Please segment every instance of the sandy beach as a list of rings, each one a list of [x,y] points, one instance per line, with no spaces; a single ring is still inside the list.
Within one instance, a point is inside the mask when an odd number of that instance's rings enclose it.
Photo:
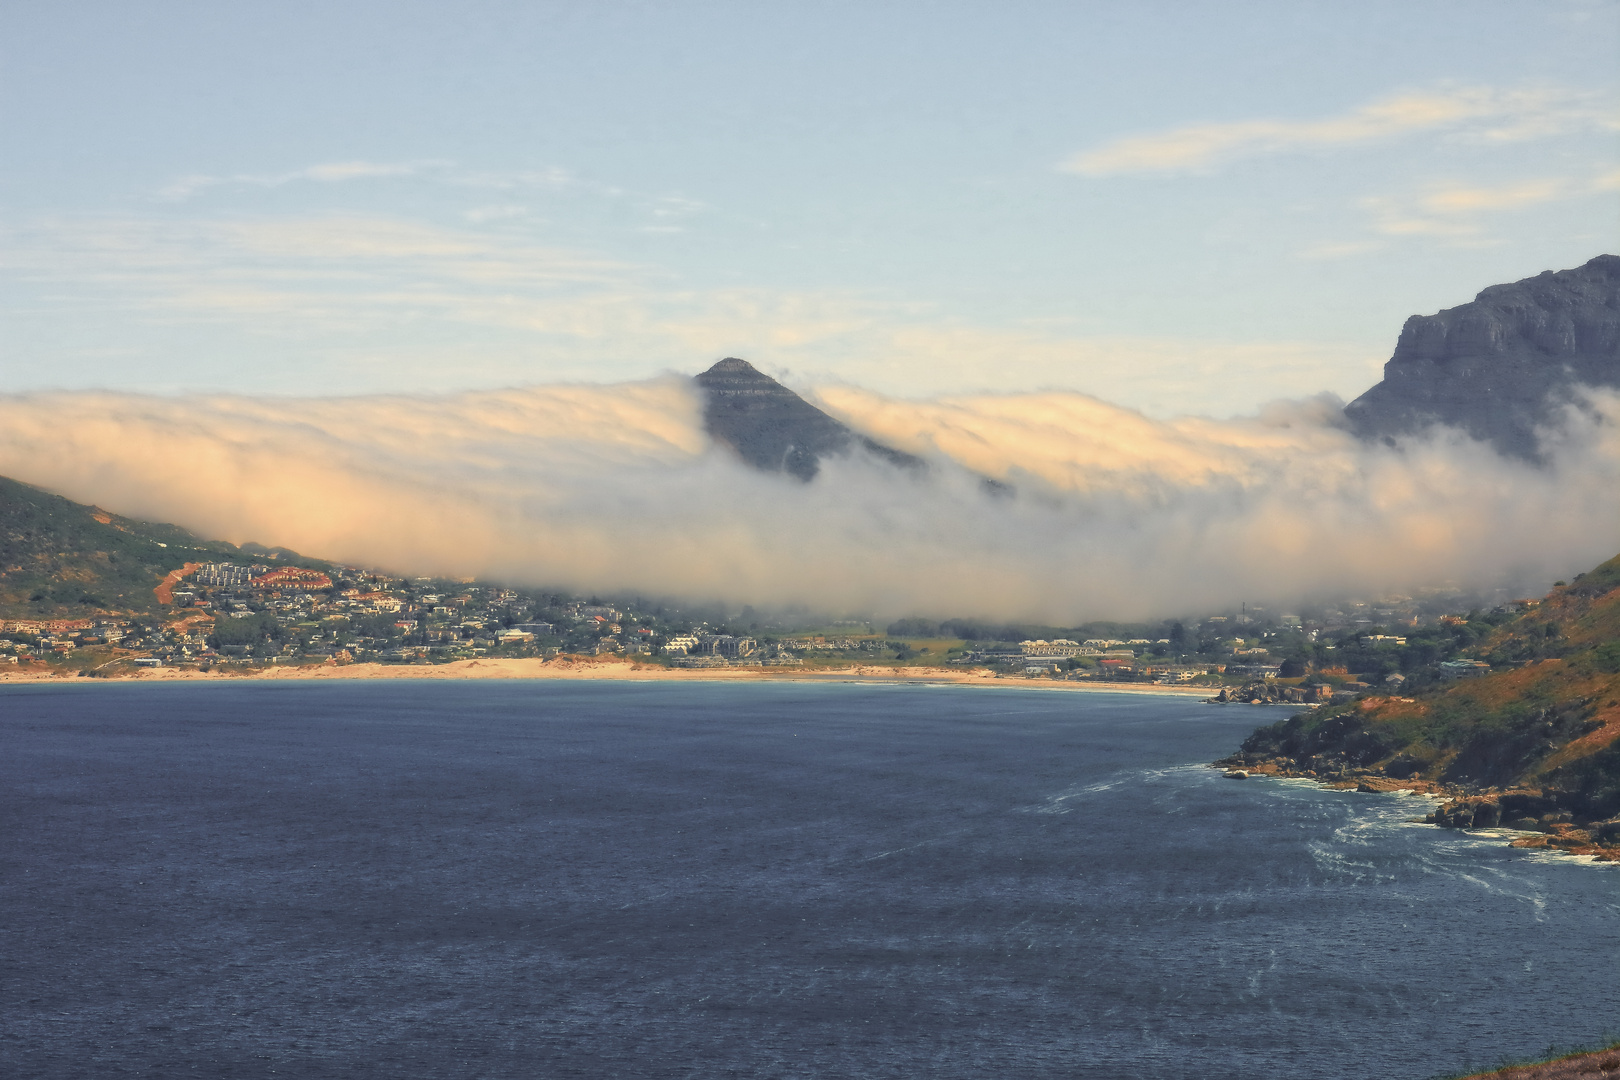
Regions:
[[[953,671],[930,667],[898,667],[859,666],[825,671],[751,668],[681,669],[617,659],[560,657],[551,659],[525,658],[469,659],[434,665],[332,664],[207,671],[171,667],[128,670],[115,677],[120,681],[157,681],[432,679],[536,679],[699,682],[780,682],[951,685],[1062,691],[1208,697],[1210,688],[1153,685],[1074,682],[999,676],[986,670]],[[16,683],[63,683],[92,681],[78,676],[33,673],[23,670],[0,673],[0,685]]]

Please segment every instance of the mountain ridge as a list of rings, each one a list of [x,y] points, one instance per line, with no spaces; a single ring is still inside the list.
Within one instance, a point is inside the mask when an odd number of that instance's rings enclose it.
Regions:
[[[846,457],[860,449],[896,467],[920,473],[928,468],[922,459],[887,446],[857,432],[809,403],[791,390],[739,358],[727,356],[693,379],[704,395],[704,424],[711,437],[735,451],[745,462],[760,471],[786,473],[808,483],[818,474],[823,457]]]
[[[0,477],[0,618],[42,618],[119,613],[153,613],[163,605],[154,591],[171,572],[181,569],[188,561],[245,562],[267,557],[289,565],[326,566],[285,549],[205,540],[176,525],[129,518],[69,499],[7,477]]]
[[[1414,315],[1406,321],[1380,381],[1346,406],[1343,412],[1358,436],[1392,445],[1437,423],[1457,427],[1509,457],[1540,462],[1537,428],[1555,425],[1561,409],[1572,403],[1578,386],[1620,387],[1620,256],[1601,255],[1580,266],[1485,288],[1470,302],[1426,316]]]

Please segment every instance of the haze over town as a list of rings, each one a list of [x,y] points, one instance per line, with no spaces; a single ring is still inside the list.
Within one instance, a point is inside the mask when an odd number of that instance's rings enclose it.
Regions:
[[[982,8],[765,10],[723,3],[678,16],[649,7],[346,6],[306,32],[316,9],[103,12],[97,36],[46,8],[4,15],[0,293],[0,473],[129,514],[389,570],[869,611],[1046,619],[1125,618],[1452,582],[1538,589],[1613,552],[1620,462],[1615,396],[1593,392],[1535,469],[1447,433],[1399,452],[1350,437],[1337,407],[1375,382],[1405,318],[1466,302],[1483,287],[1581,263],[1614,246],[1619,169],[1614,6],[1569,2],[1536,8],[1374,4],[1299,20],[1294,5],[1246,5],[1241,11],[1032,7],[1012,21]],[[725,355],[746,356],[858,430],[938,465],[925,482],[858,459],[832,465],[810,486],[749,472],[707,439],[687,376]],[[984,476],[1011,483],[1015,498],[985,496]]]

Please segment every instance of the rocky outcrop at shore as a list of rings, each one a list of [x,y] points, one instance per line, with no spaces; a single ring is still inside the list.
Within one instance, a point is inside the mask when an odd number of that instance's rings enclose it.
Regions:
[[[1302,686],[1285,685],[1262,679],[1256,679],[1240,687],[1223,689],[1211,698],[1205,699],[1210,703],[1231,704],[1236,703],[1257,704],[1308,704],[1327,700],[1333,691],[1325,684],[1310,684]]]
[[[1620,560],[1620,555],[1555,590],[1519,617],[1495,627],[1474,649],[1498,657],[1529,657],[1480,677],[1438,683],[1405,698],[1371,690],[1330,700],[1254,731],[1237,753],[1214,764],[1231,773],[1303,777],[1336,787],[1371,792],[1410,790],[1438,797],[1444,802],[1424,820],[1441,827],[1465,829],[1508,828],[1526,833],[1514,845],[1620,860]],[[1253,683],[1223,695],[1227,702],[1286,700],[1286,688]]]
[[[1427,822],[1448,828],[1465,829],[1501,828],[1542,834],[1518,838],[1512,843],[1514,847],[1551,849],[1571,854],[1584,854],[1608,861],[1620,861],[1620,817],[1577,825],[1572,812],[1561,808],[1557,795],[1537,790],[1513,790],[1486,795],[1464,797],[1447,802],[1426,818]]]
[[[1287,757],[1257,758],[1240,753],[1213,763],[1227,778],[1286,777],[1309,779],[1335,789],[1372,793],[1412,792],[1446,799],[1434,811],[1420,819],[1424,823],[1457,830],[1504,829],[1531,834],[1513,839],[1513,847],[1545,849],[1563,854],[1592,856],[1595,860],[1620,862],[1620,816],[1600,821],[1580,822],[1561,791],[1523,788],[1481,793],[1469,791],[1466,787],[1416,778],[1395,778],[1370,769],[1348,767],[1342,759],[1330,757],[1298,761]]]

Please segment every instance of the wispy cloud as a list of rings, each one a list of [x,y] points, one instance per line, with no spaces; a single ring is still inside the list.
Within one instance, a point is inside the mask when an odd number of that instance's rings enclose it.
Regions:
[[[1514,142],[1593,127],[1616,128],[1616,113],[1612,106],[1605,108],[1594,96],[1561,89],[1498,90],[1484,87],[1460,87],[1393,95],[1333,116],[1301,120],[1263,118],[1182,126],[1167,131],[1124,137],[1076,154],[1059,165],[1063,171],[1093,177],[1131,174],[1200,171],[1235,160],[1290,151],[1336,148],[1378,142],[1421,133],[1446,133],[1486,142]]]
[[[1378,358],[1350,348],[1306,342],[1212,342],[1164,337],[1065,334],[1063,326],[991,327],[968,324],[926,303],[883,300],[844,291],[684,286],[663,270],[536,242],[521,222],[494,213],[484,222],[453,226],[349,215],[241,219],[87,218],[45,220],[0,232],[0,275],[55,297],[62,310],[120,311],[145,326],[222,328],[250,352],[278,341],[297,344],[277,359],[278,370],[319,367],[327,381],[388,366],[395,384],[445,388],[459,375],[489,382],[528,382],[538,354],[553,372],[688,370],[725,354],[828,379],[852,378],[894,393],[922,384],[957,390],[1054,386],[1081,389],[1161,415],[1179,410],[1231,414],[1267,398],[1331,390],[1352,395],[1376,379]]]
[[[310,182],[327,184],[366,179],[379,179],[409,177],[450,167],[450,162],[435,160],[401,162],[350,161],[321,163],[285,172],[261,174],[242,173],[226,175],[193,174],[177,178],[158,192],[159,199],[176,202],[184,201],[205,190],[229,186],[273,188],[299,182]]]
[[[1306,258],[1331,259],[1370,253],[1384,249],[1391,241],[1409,238],[1431,238],[1466,246],[1494,243],[1490,230],[1492,216],[1515,213],[1556,202],[1595,198],[1620,189],[1620,172],[1611,171],[1585,177],[1532,177],[1495,184],[1440,182],[1427,184],[1411,192],[1364,197],[1358,207],[1368,215],[1369,237],[1351,241],[1323,243],[1304,252]]]
[[[652,222],[637,231],[673,232],[685,230],[684,223],[711,211],[709,204],[680,194],[652,193],[585,178],[563,168],[497,171],[468,169],[444,159],[425,159],[399,162],[345,161],[321,163],[272,173],[192,174],[176,178],[156,193],[161,202],[182,203],[210,189],[273,189],[300,183],[331,185],[364,180],[414,180],[446,188],[493,194],[508,199],[539,195],[573,195],[630,205]],[[508,201],[470,208],[462,216],[474,224],[535,216],[533,207]]]

